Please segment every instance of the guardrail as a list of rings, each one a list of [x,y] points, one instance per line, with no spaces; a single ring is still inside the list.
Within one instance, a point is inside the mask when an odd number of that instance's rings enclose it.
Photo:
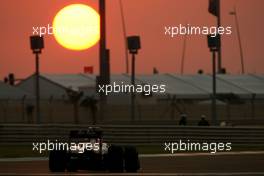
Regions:
[[[122,144],[152,145],[161,144],[165,142],[176,142],[182,140],[194,142],[232,142],[232,144],[245,145],[264,145],[264,127],[204,127],[188,126],[164,125],[99,125],[102,129],[104,133],[104,140],[109,143]],[[33,142],[45,142],[49,139],[50,140],[67,141],[70,130],[85,130],[90,126],[84,125],[54,124],[33,125],[25,124],[2,124],[0,127],[0,144],[30,144]]]

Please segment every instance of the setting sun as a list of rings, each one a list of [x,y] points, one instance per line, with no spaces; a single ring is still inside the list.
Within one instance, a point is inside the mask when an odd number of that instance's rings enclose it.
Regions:
[[[73,4],[68,6],[67,6],[60,10],[56,15],[53,21],[53,30],[54,36],[57,42],[64,47],[68,49],[75,50],[84,50],[89,48],[96,44],[99,40],[100,36],[100,17],[98,13],[92,8],[86,5],[82,4]]]

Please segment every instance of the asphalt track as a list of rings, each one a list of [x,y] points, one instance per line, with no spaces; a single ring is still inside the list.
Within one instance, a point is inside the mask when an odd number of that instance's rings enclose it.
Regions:
[[[229,153],[213,154],[196,153],[194,154],[182,154],[170,155],[166,154],[162,155],[140,155],[141,165],[141,169],[139,173],[133,174],[125,173],[121,174],[113,173],[98,173],[86,171],[80,171],[76,173],[50,173],[48,169],[48,163],[47,158],[6,158],[0,159],[0,175],[103,175],[154,175],[152,176],[159,175],[202,175],[246,175],[250,176],[259,175],[264,175],[264,152],[227,152]]]

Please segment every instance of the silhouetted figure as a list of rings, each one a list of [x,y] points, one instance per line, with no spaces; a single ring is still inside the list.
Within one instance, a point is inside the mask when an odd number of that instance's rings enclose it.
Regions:
[[[10,85],[13,86],[15,85],[15,75],[12,73],[11,72],[8,76],[8,80]]]
[[[205,72],[201,69],[199,69],[197,73],[199,74],[203,74]]]
[[[153,69],[153,74],[159,74],[159,72],[157,68],[155,66]]]
[[[198,126],[209,126],[209,122],[206,120],[204,115],[202,115],[201,119],[198,123]]]
[[[180,122],[179,120],[179,125],[184,126],[188,125],[187,124],[187,115],[186,114],[182,114],[181,117]]]
[[[9,83],[8,77],[5,77],[4,80],[5,85],[6,84]]]

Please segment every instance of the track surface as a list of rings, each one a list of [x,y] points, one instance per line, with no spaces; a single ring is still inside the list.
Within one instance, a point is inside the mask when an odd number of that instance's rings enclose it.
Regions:
[[[264,175],[264,152],[255,153],[244,153],[226,154],[216,155],[190,154],[174,156],[164,155],[156,155],[140,156],[142,170],[136,175],[253,175]],[[21,161],[18,159],[0,159],[0,175],[12,175],[16,174],[21,175],[53,175],[48,170],[48,162],[46,159],[38,160],[34,161],[30,159]],[[64,173],[60,175],[118,175],[120,174],[98,173],[92,173],[88,171],[81,171],[75,174],[71,173]],[[125,173],[119,175],[135,175],[131,174]]]

